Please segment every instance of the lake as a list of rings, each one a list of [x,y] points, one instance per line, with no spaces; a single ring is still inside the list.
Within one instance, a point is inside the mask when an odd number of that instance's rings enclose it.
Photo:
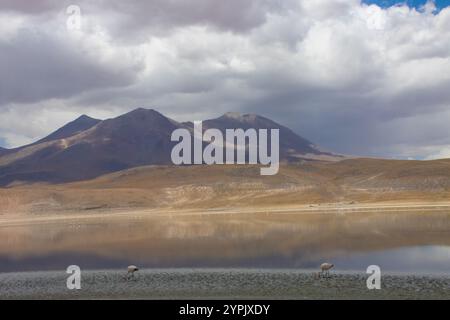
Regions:
[[[0,272],[63,270],[74,263],[84,269],[122,269],[131,263],[143,268],[214,268],[317,269],[322,262],[333,262],[339,271],[364,271],[371,264],[379,265],[383,271],[418,273],[446,273],[450,267],[450,212],[438,211],[413,211],[409,212],[268,213],[216,214],[183,214],[137,215],[83,219],[70,219],[62,221],[25,223],[0,227]]]

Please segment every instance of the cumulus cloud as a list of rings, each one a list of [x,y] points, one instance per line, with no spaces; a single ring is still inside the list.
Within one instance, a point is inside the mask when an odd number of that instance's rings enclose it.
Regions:
[[[366,5],[357,0],[309,0],[219,1],[201,0],[179,1],[78,1],[82,14],[82,30],[71,34],[65,27],[65,8],[60,2],[39,0],[29,7],[25,1],[1,2],[0,15],[12,23],[0,31],[0,69],[2,73],[0,91],[0,117],[6,116],[13,124],[14,110],[34,110],[32,114],[41,119],[54,119],[47,122],[33,122],[26,128],[1,124],[0,136],[10,147],[37,138],[80,112],[110,117],[138,106],[153,107],[178,120],[192,120],[213,117],[228,111],[253,112],[263,114],[287,125],[314,142],[336,152],[377,156],[425,158],[438,154],[450,146],[447,126],[450,116],[450,7],[436,13],[431,5],[420,11],[402,5],[383,9],[373,5]]]

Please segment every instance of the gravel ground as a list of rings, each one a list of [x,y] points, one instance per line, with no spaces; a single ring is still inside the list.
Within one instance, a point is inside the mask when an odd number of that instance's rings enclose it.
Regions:
[[[450,276],[426,275],[391,274],[382,276],[382,290],[368,290],[366,286],[367,274],[353,272],[339,273],[332,273],[330,278],[315,279],[311,270],[208,270],[169,269],[163,270],[140,270],[134,279],[126,280],[126,271],[121,270],[95,271],[82,271],[81,290],[68,290],[66,284],[67,274],[63,272],[41,272],[7,273],[0,274],[0,299],[450,299]]]

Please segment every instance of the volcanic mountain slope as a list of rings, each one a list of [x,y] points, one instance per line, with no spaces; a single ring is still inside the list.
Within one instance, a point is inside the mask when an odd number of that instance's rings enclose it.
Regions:
[[[41,144],[45,146],[44,142],[48,142],[62,139],[67,138],[74,135],[86,130],[92,127],[101,121],[93,118],[83,115],[73,121],[68,123],[54,132],[47,136],[33,143],[15,148],[11,149],[4,149],[0,148],[0,156],[3,154],[7,154],[18,153],[19,158],[21,153],[17,152],[28,147],[27,151],[28,150],[35,150],[35,148],[29,148],[30,147]],[[28,152],[25,153],[28,154]]]
[[[311,160],[337,161],[345,158],[344,156],[323,151],[311,142],[298,135],[288,128],[281,125],[267,118],[253,114],[242,114],[233,112],[229,112],[218,118],[214,119],[210,119],[202,122],[202,127],[203,131],[210,129],[219,129],[225,138],[226,133],[226,129],[241,129],[245,130],[252,129],[279,129],[280,155],[280,159],[286,161]],[[193,130],[193,122],[185,122],[184,125],[191,130]]]
[[[144,165],[172,165],[170,154],[173,147],[176,143],[171,141],[171,133],[178,128],[192,128],[192,123],[179,123],[164,116],[156,111],[140,108],[116,118],[102,121],[83,116],[65,126],[43,139],[33,144],[12,150],[0,157],[0,185],[8,185],[15,182],[51,182],[55,183],[91,179],[107,173]],[[300,157],[331,157],[335,156],[321,151],[308,141],[298,136],[290,130],[268,119],[254,115],[238,116],[234,114],[227,114],[219,118],[205,121],[205,129],[215,127],[224,131],[226,128],[259,129],[280,128],[280,160],[291,160]]]
[[[68,123],[46,137],[34,143],[37,144],[54,140],[62,139],[67,138],[74,135],[91,128],[100,122],[102,120],[92,118],[86,115],[83,115],[73,121]]]
[[[297,158],[311,158],[323,156],[329,156],[336,157],[336,155],[320,151],[313,143],[297,135],[290,129],[278,124],[271,120],[264,117],[252,114],[248,114],[242,115],[238,113],[226,113],[226,114],[216,119],[207,120],[203,122],[203,129],[215,128],[221,130],[224,135],[226,129],[235,129],[240,128],[246,130],[251,128],[260,129],[280,129],[280,159],[291,160]]]
[[[34,181],[57,182],[82,180],[96,177],[106,173],[147,164],[167,164],[170,160],[170,153],[172,145],[170,138],[172,131],[179,127],[176,123],[153,110],[138,109],[113,119],[102,121],[90,128],[65,138],[53,140],[46,138],[42,142],[30,145],[0,157],[0,184],[4,185],[16,181]],[[49,136],[63,136],[60,131]]]

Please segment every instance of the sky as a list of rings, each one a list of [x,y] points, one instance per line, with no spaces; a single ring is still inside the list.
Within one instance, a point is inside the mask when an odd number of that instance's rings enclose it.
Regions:
[[[409,6],[418,10],[419,10],[424,6],[425,6],[428,1],[429,0],[405,0],[401,1],[397,0],[363,0],[363,3],[370,4],[375,4],[383,8],[385,8],[397,5],[401,5],[405,4]],[[450,5],[450,0],[435,0],[434,2],[435,8],[436,6],[436,11],[439,11],[446,7]]]
[[[35,141],[82,114],[102,119],[114,117],[138,107],[153,108],[178,121],[197,120],[213,118],[230,111],[263,115],[287,126],[324,149],[345,154],[407,159],[432,159],[450,157],[450,1],[414,1],[366,0],[269,0],[137,0],[133,1],[41,0],[1,0],[0,5],[0,147],[14,147]],[[74,28],[73,11],[67,12],[69,4],[80,8],[80,28]]]

